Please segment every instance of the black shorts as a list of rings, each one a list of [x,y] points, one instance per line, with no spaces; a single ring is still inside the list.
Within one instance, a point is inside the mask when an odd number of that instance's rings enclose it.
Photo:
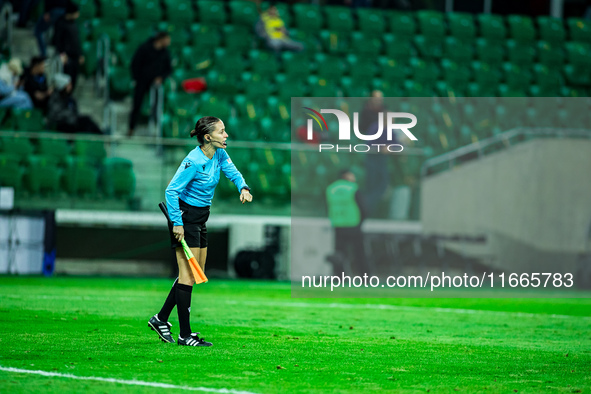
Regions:
[[[207,248],[207,230],[206,223],[209,217],[210,211],[210,207],[194,207],[179,199],[179,206],[182,213],[182,218],[184,230],[184,237],[188,246],[192,248]],[[178,247],[182,247],[181,243],[174,237],[172,230],[173,226],[169,222],[169,230],[171,242],[171,248],[174,249]]]

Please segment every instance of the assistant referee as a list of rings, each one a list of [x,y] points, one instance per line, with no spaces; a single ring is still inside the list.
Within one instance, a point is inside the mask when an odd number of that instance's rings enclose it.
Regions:
[[[187,346],[212,346],[210,342],[205,341],[192,332],[190,325],[190,310],[192,289],[195,280],[180,242],[184,238],[203,270],[207,253],[207,232],[206,223],[209,217],[211,201],[220,178],[220,171],[237,186],[242,204],[253,201],[250,189],[225,150],[228,136],[224,124],[219,118],[208,116],[199,119],[190,135],[197,138],[200,145],[190,152],[182,162],[165,191],[168,211],[173,225],[169,226],[172,246],[176,251],[176,256],[179,269],[179,277],[175,281],[160,312],[153,316],[148,323],[164,342],[175,343],[170,331],[171,324],[167,321],[173,308],[177,305],[180,330],[177,344]]]

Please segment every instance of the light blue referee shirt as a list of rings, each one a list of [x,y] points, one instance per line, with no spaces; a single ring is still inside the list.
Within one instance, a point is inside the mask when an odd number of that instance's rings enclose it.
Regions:
[[[220,170],[224,172],[225,176],[237,186],[239,193],[244,188],[249,189],[241,174],[237,169],[224,149],[217,149],[212,159],[209,159],[198,146],[188,154],[179,167],[167,188],[165,194],[169,214],[172,221],[175,226],[179,226],[183,225],[181,213],[179,206],[178,197],[190,205],[197,207],[205,207],[210,206],[215,190],[220,178]]]

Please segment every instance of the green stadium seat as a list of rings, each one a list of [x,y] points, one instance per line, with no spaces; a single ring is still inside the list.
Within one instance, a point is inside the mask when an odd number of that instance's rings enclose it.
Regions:
[[[411,80],[405,80],[404,86],[405,96],[412,97],[430,97],[434,95],[433,89],[426,86],[421,83]]]
[[[96,196],[98,180],[98,171],[93,165],[83,158],[68,156],[66,159],[66,166],[62,176],[62,181],[63,189],[71,196]]]
[[[419,29],[421,34],[429,39],[437,41],[441,41],[445,36],[446,31],[445,27],[444,14],[436,11],[427,10],[417,11],[417,17],[419,25]]]
[[[224,98],[229,98],[239,93],[241,86],[240,81],[236,79],[236,76],[228,75],[213,69],[209,71],[206,78],[208,86],[208,90]]]
[[[223,48],[220,48],[215,51],[214,60],[214,66],[215,70],[226,75],[236,77],[236,78],[240,75],[246,70],[247,66],[246,62],[244,58],[241,53],[236,53],[230,52]]]
[[[343,77],[340,82],[340,86],[343,92],[343,97],[369,97],[371,92],[371,81],[365,79],[357,81],[350,77]]]
[[[359,30],[369,37],[381,37],[385,31],[386,26],[382,10],[378,10],[369,8],[359,8],[357,12],[359,28]]]
[[[538,41],[537,47],[538,53],[538,58],[540,63],[549,68],[562,68],[564,63],[565,57],[564,51],[562,45],[551,44],[550,42],[542,41]]]
[[[103,165],[100,178],[103,192],[109,197],[128,199],[132,198],[135,190],[135,176],[133,170],[133,165],[131,161],[123,158],[107,158]]]
[[[407,76],[408,70],[405,64],[396,60],[385,57],[380,57],[378,60],[379,68],[378,66],[379,73],[382,79],[388,82],[402,85]]]
[[[503,64],[504,77],[505,83],[510,91],[525,91],[530,88],[531,78],[531,73],[526,69],[514,64],[508,63]]]
[[[347,61],[349,65],[349,75],[354,83],[362,85],[369,85],[376,74],[376,68],[375,63],[373,59],[362,56],[357,56],[352,54],[347,56]]]
[[[537,18],[538,28],[541,40],[545,41],[552,44],[561,45],[564,43],[566,35],[564,24],[562,19],[546,16],[538,16]]]
[[[452,60],[458,63],[467,63],[471,62],[474,56],[474,50],[472,46],[456,38],[457,37],[450,36],[445,39],[443,55],[444,57]]]
[[[133,88],[132,80],[130,70],[128,67],[111,67],[109,70],[109,94],[111,98],[115,100],[119,100],[124,98],[128,96],[132,92]]]
[[[80,15],[80,19],[83,20],[88,20],[96,17],[98,12],[96,5],[96,3],[92,0],[78,0],[77,3],[79,5]]]
[[[417,26],[412,14],[399,12],[391,12],[386,15],[386,22],[389,28],[389,31],[398,37],[411,41],[412,37],[416,34]]]
[[[138,47],[145,42],[154,35],[155,29],[153,25],[149,24],[143,24],[142,21],[134,21],[132,20],[125,23],[126,29],[125,40],[128,44],[130,49],[135,52]]]
[[[468,67],[461,63],[457,63],[453,61],[448,59],[444,59],[441,64],[442,68],[442,76],[448,87],[455,92],[464,92],[467,90],[468,84],[471,78],[471,71]]]
[[[303,53],[296,53],[288,51],[284,51],[281,55],[284,73],[290,78],[303,78],[310,74],[311,64],[309,57]]]
[[[226,122],[226,131],[229,135],[229,139],[239,141],[256,141],[260,140],[259,133],[259,127],[255,122],[247,118],[230,117]],[[239,149],[231,153],[232,160],[237,163],[248,163],[250,160],[250,149]],[[235,185],[232,190],[236,190]]]
[[[326,79],[321,77],[315,76],[308,76],[308,84],[311,97],[334,97],[338,95],[339,91],[334,80],[330,79]]]
[[[69,144],[66,139],[48,138],[40,138],[37,142],[37,152],[41,155],[49,157],[52,157],[59,163],[63,162],[68,156],[70,154],[71,148]]]
[[[498,67],[489,65],[489,64],[482,62],[475,62],[472,64],[474,79],[475,82],[478,86],[479,91],[490,93],[485,96],[495,96],[492,92],[496,91],[501,79],[501,74]]]
[[[581,87],[585,87],[591,85],[591,45],[579,42],[567,42],[565,46],[567,54],[568,64],[565,66],[564,71],[565,77],[568,85],[572,85]]]
[[[428,59],[440,59],[443,54],[443,49],[442,42],[438,39],[434,39],[420,35],[415,37],[414,42],[418,50],[419,55],[423,58]]]
[[[450,37],[451,36],[460,41],[466,43],[470,43],[474,41],[476,36],[476,29],[473,16],[471,14],[458,12],[449,12],[447,16],[450,33]]]
[[[572,64],[569,64],[564,67],[564,73],[567,84],[573,86],[577,88],[586,88],[591,86],[591,78],[588,67],[577,66]]]
[[[102,3],[101,7],[101,11],[102,19],[109,22],[122,22],[130,19],[130,15],[129,10],[125,1],[121,0],[114,0]]]
[[[266,101],[272,93],[272,85],[271,81],[267,79],[263,76],[259,74],[248,73],[244,73],[242,76],[243,84],[245,88],[245,96],[247,100],[254,102],[259,102]]]
[[[509,33],[510,37],[520,43],[529,44],[533,43],[536,38],[536,30],[533,23],[532,19],[529,17],[518,15],[507,15],[507,20],[509,27]]]
[[[295,25],[297,29],[302,30],[308,32],[316,32],[320,30],[323,26],[323,20],[321,11],[319,6],[308,4],[298,3],[293,5],[292,9],[294,14]]]
[[[196,109],[198,105],[198,101],[196,95],[183,92],[184,91],[178,91],[176,92],[171,92],[166,95],[165,106],[167,113],[170,115],[182,118],[191,118],[194,116]]]
[[[262,141],[277,142],[291,142],[291,133],[290,126],[284,121],[267,117],[265,117],[260,120],[260,137]],[[264,158],[271,168],[278,165],[284,164],[282,161],[284,157],[283,156],[271,153],[267,153]]]
[[[34,147],[29,139],[22,137],[19,136],[15,137],[4,137],[0,138],[0,152],[3,154],[13,155],[23,160],[34,152]]]
[[[230,18],[232,24],[237,25],[241,25],[247,27],[251,32],[259,18],[257,6],[254,2],[246,1],[239,1],[233,0],[229,2]]]
[[[384,41],[385,53],[387,57],[394,59],[400,62],[407,63],[411,57],[413,57],[416,55],[411,41],[405,39],[401,39],[400,37],[390,33],[388,33],[383,36]]]
[[[292,97],[303,97],[307,95],[307,90],[305,84],[301,82],[301,79],[289,79],[282,75],[278,75],[276,79],[277,83],[277,95],[279,100],[290,105]]]
[[[229,104],[226,100],[221,99],[212,95],[203,95],[199,103],[198,111],[201,116],[213,116],[217,117],[221,119],[226,119],[230,118],[231,114],[231,108]]]
[[[264,75],[273,75],[279,72],[279,65],[277,59],[273,54],[268,51],[264,50],[251,50],[248,55],[251,63],[253,73]]]
[[[163,3],[165,7],[166,12],[168,21],[180,25],[185,25],[193,23],[195,20],[195,13],[190,0],[164,0]]]
[[[170,50],[174,52],[175,51],[180,51],[184,46],[191,46],[192,38],[185,24],[179,23],[160,22],[157,26],[158,31],[165,31],[169,34],[171,39],[171,43]]]
[[[106,156],[105,144],[100,141],[74,140],[74,154],[75,156],[88,161],[90,163],[97,164],[101,164]]]
[[[478,60],[491,65],[499,65],[503,62],[504,58],[504,50],[503,46],[484,38],[479,38],[476,42],[476,52]]]
[[[57,194],[60,189],[61,182],[60,182],[62,171],[58,166],[55,157],[49,156],[42,156],[34,155],[28,157],[27,162],[28,166],[23,179],[26,189],[33,194],[48,194],[53,195]]]
[[[325,6],[324,8],[327,27],[328,30],[342,32],[348,32],[354,30],[353,18],[350,7],[342,6]]]
[[[288,123],[290,122],[291,118],[291,105],[290,101],[282,99],[276,96],[269,96],[267,99],[268,116],[276,119],[280,119]]]
[[[182,66],[188,71],[191,71],[190,75],[185,76],[188,78],[200,76],[201,73],[208,69],[214,64],[215,60],[213,53],[209,50],[205,50],[198,49],[191,47],[184,47],[181,51],[180,58]]]
[[[350,34],[344,32],[340,32],[324,30],[320,32],[320,40],[325,52],[335,54],[344,54],[349,52],[350,48]]]
[[[353,53],[362,56],[373,58],[377,57],[382,51],[382,42],[379,38],[375,37],[367,36],[361,32],[354,32],[351,37],[351,49],[350,53]]]
[[[401,97],[405,95],[403,86],[403,82],[400,83],[393,81],[385,79],[375,79],[372,83],[372,90],[378,90],[382,92],[385,97]]]
[[[410,64],[411,74],[415,82],[421,85],[426,88],[434,85],[436,80],[439,78],[440,72],[439,68],[436,63],[431,61],[427,61],[417,58],[412,58]]]
[[[499,15],[489,14],[478,14],[477,19],[479,23],[479,28],[480,36],[487,39],[491,42],[498,42],[503,41],[506,37],[507,31],[504,22],[503,17]]]
[[[559,70],[555,69],[551,69],[538,63],[534,68],[534,83],[536,84],[531,87],[531,92],[532,96],[541,97],[555,97],[560,95],[560,90],[563,83],[562,76]]]
[[[108,36],[111,42],[119,42],[123,36],[121,27],[120,22],[116,21],[101,19],[93,19],[90,23],[90,36],[91,40],[97,41],[103,36]]]
[[[199,22],[202,24],[218,26],[222,26],[226,24],[227,17],[224,5],[224,2],[220,1],[210,0],[201,0],[197,2],[197,6]]]
[[[112,56],[111,61],[111,65],[128,68],[130,67],[131,62],[134,51],[130,48],[128,43],[124,42],[116,42],[111,44],[111,50]]]
[[[521,42],[511,39],[507,40],[507,53],[508,61],[514,64],[524,67],[531,67],[533,63],[536,52],[534,48],[531,44],[525,44]]]
[[[96,72],[98,63],[97,48],[97,43],[94,41],[90,42],[86,42],[82,43],[82,52],[85,58],[85,60],[81,68],[82,73],[87,77],[91,76]]]
[[[205,24],[193,24],[190,29],[193,40],[193,47],[199,50],[204,51],[212,51],[216,49],[221,46],[221,36],[220,31],[217,26],[213,26]]]
[[[317,67],[317,76],[324,78],[329,78],[333,77],[338,80],[343,74],[345,70],[345,63],[343,57],[329,54],[319,53],[315,56]]]
[[[156,23],[164,19],[163,9],[160,6],[159,1],[153,0],[129,0],[133,6],[134,15],[134,19],[141,21],[145,23]]]
[[[586,20],[575,18],[568,18],[567,23],[569,30],[569,35],[571,40],[574,41],[587,43],[591,43],[591,22]]]
[[[248,51],[253,48],[254,38],[253,29],[243,26],[225,25],[223,29],[224,40],[225,46],[229,51],[240,52],[244,53]]]
[[[12,130],[27,131],[41,131],[45,129],[45,122],[43,114],[41,110],[33,108],[35,109],[12,109],[9,121]]]
[[[268,112],[267,105],[265,101],[254,101],[250,100],[244,95],[235,95],[233,98],[233,106],[236,111],[237,116],[249,119],[252,121],[259,119],[262,117],[267,116]]]
[[[2,152],[0,155],[0,186],[13,187],[16,191],[20,190],[22,184],[22,180],[24,173],[24,168],[20,164],[21,158],[11,153],[6,153]],[[1,148],[1,141],[0,146]]]
[[[313,56],[321,50],[321,46],[316,34],[313,32],[308,32],[303,30],[291,29],[290,34],[291,38],[296,41],[301,42],[304,46],[303,52],[310,56]]]

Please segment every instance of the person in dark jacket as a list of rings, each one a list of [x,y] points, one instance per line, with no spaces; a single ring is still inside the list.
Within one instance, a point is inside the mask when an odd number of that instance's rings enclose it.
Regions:
[[[71,77],[72,81],[73,89],[75,89],[80,68],[80,65],[84,63],[85,59],[82,54],[82,50],[80,38],[79,27],[77,21],[80,15],[79,8],[75,3],[69,2],[66,8],[66,13],[55,24],[53,42],[62,59],[64,66],[63,71]]]
[[[37,40],[41,56],[47,56],[47,47],[44,36],[45,32],[50,29],[61,16],[65,14],[68,3],[71,3],[71,0],[45,0],[45,5],[44,12],[35,26],[34,33]]]
[[[48,99],[52,92],[48,85],[47,77],[45,73],[46,59],[40,56],[32,57],[30,64],[23,77],[23,83],[24,89],[32,99],[34,107],[42,109],[45,114],[47,110]]]
[[[77,103],[72,96],[72,88],[71,77],[66,74],[55,74],[53,81],[55,89],[49,100],[48,117],[48,123],[59,131],[70,133],[85,133],[102,134],[102,132],[97,124],[88,116],[79,114]]]
[[[138,47],[132,59],[131,66],[131,71],[132,77],[135,81],[135,85],[132,110],[130,115],[128,136],[132,136],[139,117],[142,103],[145,96],[149,91],[152,84],[157,86],[162,84],[164,80],[171,74],[172,70],[170,53],[168,49],[171,43],[170,35],[165,32],[160,32]]]

